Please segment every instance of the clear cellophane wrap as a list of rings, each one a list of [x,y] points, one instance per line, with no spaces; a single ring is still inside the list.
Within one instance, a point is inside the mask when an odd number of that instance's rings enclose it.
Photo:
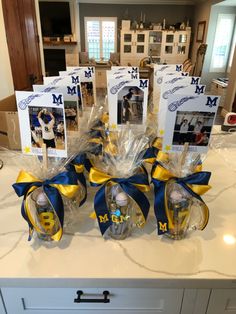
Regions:
[[[164,216],[167,216],[169,224],[169,230],[167,230],[163,222],[156,221],[159,223],[158,228],[159,234],[165,233],[165,234],[174,239],[180,239],[186,236],[187,231],[199,229],[200,230],[204,229],[207,224],[209,217],[208,209],[204,202],[194,196],[188,188],[189,186],[193,187],[190,180],[198,182],[199,179],[196,180],[190,176],[202,172],[202,163],[206,156],[191,152],[188,151],[187,145],[182,153],[168,152],[170,153],[159,152],[157,158],[157,162],[153,169],[152,175],[153,179],[159,179],[156,181],[154,180],[154,188],[156,183],[156,187],[155,191],[158,195],[163,181],[165,185],[162,205],[165,207],[165,211]],[[158,212],[160,209],[160,202],[155,204],[159,204],[159,208],[155,208],[156,217],[161,216]],[[210,177],[210,173],[206,173],[206,177]],[[210,187],[209,185],[206,189],[207,191]],[[205,193],[205,189],[201,192]],[[163,172],[163,167],[165,171]]]
[[[102,218],[104,221],[104,216],[113,222],[104,234],[105,237],[111,237],[117,239],[124,239],[129,235],[133,227],[137,225],[140,226],[144,224],[146,218],[145,216],[137,205],[137,201],[128,194],[126,189],[129,180],[140,174],[144,175],[148,178],[146,171],[142,165],[142,158],[150,139],[137,131],[138,130],[133,131],[131,127],[128,125],[118,130],[108,132],[104,144],[103,155],[94,157],[92,162],[94,166],[91,170],[90,175],[90,181],[92,185],[105,187],[105,200],[108,210],[107,217],[105,212],[99,216],[98,212],[100,208],[96,212],[96,196],[95,199],[95,210],[98,221],[100,218],[100,228],[103,235],[102,225]],[[149,186],[148,179],[144,182]]]

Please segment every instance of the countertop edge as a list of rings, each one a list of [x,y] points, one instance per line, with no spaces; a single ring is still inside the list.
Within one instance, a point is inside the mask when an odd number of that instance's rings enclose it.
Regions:
[[[211,288],[220,289],[236,289],[236,279],[219,279],[183,278],[185,279],[180,278],[150,279],[111,279],[93,278],[90,279],[78,278],[13,278],[0,278],[0,287],[17,287],[48,288],[92,288],[90,287],[99,288],[103,288],[107,287],[112,288],[154,288],[177,289],[213,289]]]

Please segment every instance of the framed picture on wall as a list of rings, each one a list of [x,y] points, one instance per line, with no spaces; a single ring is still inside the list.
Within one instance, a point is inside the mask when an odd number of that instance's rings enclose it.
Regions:
[[[196,42],[202,43],[204,40],[205,29],[206,25],[206,21],[202,21],[198,23],[197,31]]]

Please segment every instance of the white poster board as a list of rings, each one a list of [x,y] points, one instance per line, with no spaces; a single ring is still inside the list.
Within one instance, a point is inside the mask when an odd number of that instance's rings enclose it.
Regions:
[[[213,125],[219,104],[220,97],[212,95],[171,95],[168,99],[168,106],[167,108],[165,132],[163,140],[163,150],[167,152],[174,152],[183,151],[185,142],[189,144],[189,151],[195,152],[200,154],[207,153],[209,143]]]
[[[80,75],[79,74],[75,72],[73,75],[48,77],[44,77],[44,84],[47,85],[60,86],[58,85],[65,86],[72,85],[76,85],[80,84],[82,96],[83,109],[86,109],[93,106],[95,103],[96,98],[96,94],[95,81],[90,77],[84,78],[82,82]]]
[[[124,125],[128,123],[132,126],[142,129],[146,127],[147,109],[148,95],[148,91],[149,81],[145,79],[146,80],[121,80],[111,79],[109,82],[108,94],[109,116],[109,124],[111,129],[121,128],[123,124]]]
[[[43,93],[31,92],[17,91],[16,96],[20,128],[22,150],[24,154],[38,155],[42,155],[42,144],[45,143],[46,145],[49,157],[67,157],[67,145],[66,128],[64,106],[63,94],[53,93]]]
[[[67,131],[78,131],[78,126],[79,110],[82,110],[82,99],[81,94],[80,85],[59,86],[43,85],[33,85],[33,88],[34,92],[58,93],[59,93],[63,94],[66,120]]]
[[[163,80],[163,77],[166,75],[176,75],[174,76],[181,75],[179,76],[183,75],[185,76],[189,74],[182,71],[183,67],[182,64],[176,64],[160,65],[154,64],[153,75],[153,95],[154,111],[157,111],[158,109],[159,102],[160,98],[160,91]]]
[[[198,85],[190,84],[191,80],[190,81],[190,77],[179,77],[184,79],[180,80],[182,81],[176,80],[174,83],[174,79],[173,77],[172,83],[169,83],[168,77],[165,77],[166,81],[167,82],[163,82],[161,89],[161,93],[159,106],[158,113],[158,136],[163,137],[165,131],[166,119],[166,115],[168,102],[168,98],[172,95],[176,95],[180,94],[185,95],[197,95],[204,94],[205,92],[206,86],[204,85]]]

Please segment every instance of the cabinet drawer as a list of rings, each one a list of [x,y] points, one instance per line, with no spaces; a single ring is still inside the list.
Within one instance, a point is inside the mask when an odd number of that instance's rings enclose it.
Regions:
[[[80,288],[76,289],[68,288],[2,288],[3,297],[7,310],[7,314],[21,314],[26,312],[28,314],[50,314],[60,310],[60,314],[77,313],[77,311],[82,314],[84,309],[86,313],[94,313],[99,314],[106,310],[110,313],[138,313],[142,314],[150,311],[150,313],[175,314],[179,314],[181,306],[183,294],[183,290],[171,289],[141,289],[103,288]],[[108,290],[110,294],[109,297],[110,303],[75,303],[74,300],[77,296],[77,290],[82,290],[84,294],[81,297],[82,300],[87,299],[103,299],[103,291]]]
[[[236,314],[236,289],[213,289],[210,298],[207,314]]]

